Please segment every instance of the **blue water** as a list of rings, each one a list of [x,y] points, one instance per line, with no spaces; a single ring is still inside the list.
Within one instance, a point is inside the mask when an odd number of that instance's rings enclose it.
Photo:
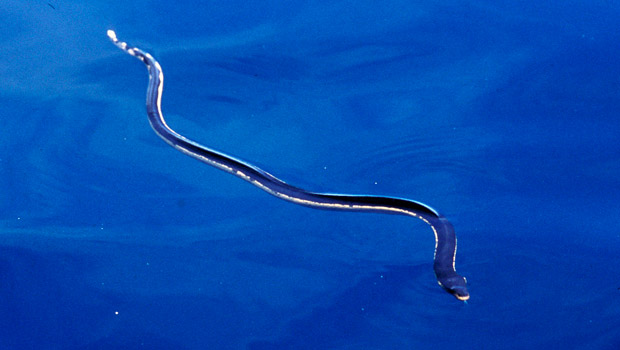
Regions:
[[[620,4],[613,1],[472,1],[417,2],[335,1],[329,2],[235,1],[35,1],[7,0],[0,2],[0,116],[0,349],[620,349],[620,58]],[[105,34],[112,28],[120,38],[151,52],[162,64],[166,77],[163,109],[171,126],[188,137],[256,164],[295,185],[317,191],[401,196],[432,205],[453,222],[459,239],[456,269],[468,279],[471,299],[464,305],[438,287],[432,270],[433,232],[419,220],[398,216],[318,211],[281,201],[240,180],[179,153],[157,138],[148,125],[143,104],[148,75],[142,63],[114,47]]]

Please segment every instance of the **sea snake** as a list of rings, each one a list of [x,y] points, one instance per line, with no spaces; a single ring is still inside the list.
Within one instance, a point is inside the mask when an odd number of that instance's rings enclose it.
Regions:
[[[469,299],[465,278],[455,272],[455,260],[457,244],[454,229],[451,223],[431,207],[416,201],[401,198],[381,196],[334,194],[310,192],[290,185],[261,169],[248,163],[201,145],[177,133],[168,126],[161,111],[161,102],[164,78],[161,66],[150,54],[117,39],[115,32],[108,29],[107,35],[117,47],[142,61],[147,67],[149,75],[146,103],[148,119],[156,134],[171,146],[185,154],[236,176],[279,198],[301,205],[320,209],[373,212],[408,215],[422,220],[432,228],[435,236],[434,271],[439,285],[458,299],[464,301]]]

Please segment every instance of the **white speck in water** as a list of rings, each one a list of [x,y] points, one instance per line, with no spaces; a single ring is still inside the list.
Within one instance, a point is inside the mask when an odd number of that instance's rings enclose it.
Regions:
[[[120,313],[117,311],[115,311],[115,315],[118,315]]]

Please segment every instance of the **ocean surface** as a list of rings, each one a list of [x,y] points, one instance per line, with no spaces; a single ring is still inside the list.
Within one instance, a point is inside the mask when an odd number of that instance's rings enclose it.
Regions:
[[[3,0],[0,9],[0,349],[620,349],[620,3],[616,1],[311,1],[151,1]],[[115,47],[106,36],[107,29],[158,58],[166,77],[162,108],[171,127],[191,139],[254,164],[296,186],[314,191],[398,196],[423,202],[437,209],[454,224],[458,238],[457,271],[467,277],[471,299],[465,304],[438,287],[432,267],[434,243],[433,231],[419,219],[389,215],[320,211],[284,202],[235,177],[183,155],[158,138],[148,124],[144,105],[148,74],[143,64]]]

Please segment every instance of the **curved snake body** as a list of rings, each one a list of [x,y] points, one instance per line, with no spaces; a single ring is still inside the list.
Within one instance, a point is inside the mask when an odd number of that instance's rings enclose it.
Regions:
[[[155,132],[172,147],[196,159],[232,174],[279,198],[298,204],[321,209],[373,212],[409,215],[422,220],[432,228],[435,238],[434,272],[440,286],[460,300],[469,300],[469,295],[465,278],[455,272],[456,238],[453,226],[447,219],[427,205],[411,200],[393,197],[318,193],[307,191],[290,185],[253,165],[201,145],[177,133],[168,126],[161,111],[161,101],[163,89],[163,73],[160,65],[150,54],[118,40],[114,31],[108,29],[108,36],[117,47],[142,61],[148,67],[149,79],[146,103],[148,119]]]

